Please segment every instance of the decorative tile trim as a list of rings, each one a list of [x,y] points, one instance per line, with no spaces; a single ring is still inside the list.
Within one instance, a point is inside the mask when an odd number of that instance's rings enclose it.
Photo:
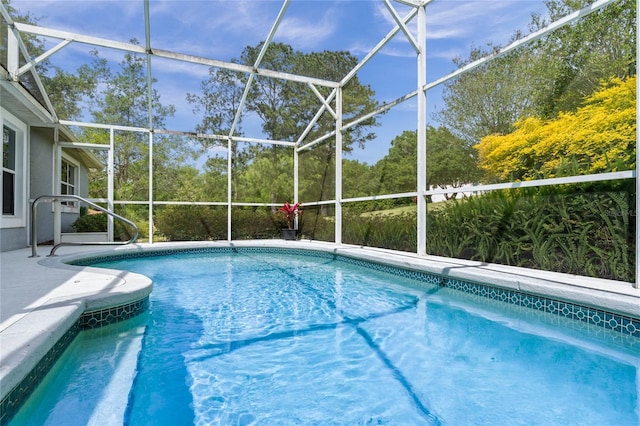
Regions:
[[[0,425],[4,426],[10,421],[37,386],[43,379],[70,344],[81,331],[100,327],[126,320],[138,315],[145,311],[149,305],[149,296],[142,299],[122,305],[91,312],[85,312],[53,346],[36,365],[34,369],[17,385],[12,389],[0,403]]]
[[[146,310],[149,305],[149,298],[148,296],[140,300],[124,305],[108,308],[101,310],[83,313],[83,314],[79,320],[80,326],[82,330],[94,329],[126,320],[138,315]]]
[[[415,280],[430,286],[440,286],[530,309],[548,313],[564,318],[576,320],[617,332],[636,338],[640,338],[640,318],[631,317],[573,303],[491,286],[479,283],[474,283],[445,277],[425,272],[363,260],[329,252],[301,249],[262,247],[206,247],[204,248],[187,248],[167,249],[125,253],[108,256],[96,257],[74,262],[73,264],[87,266],[99,262],[141,257],[148,257],[181,254],[199,254],[206,253],[219,254],[242,253],[274,253],[299,255],[333,259],[347,263]]]
[[[107,256],[98,256],[70,262],[78,266],[89,266],[102,262],[144,257],[156,257],[179,254],[194,254],[269,253],[290,254],[331,259],[415,280],[430,286],[445,287],[471,295],[480,296],[496,303],[503,302],[514,306],[514,309],[525,309],[529,312],[536,311],[552,314],[560,320],[577,320],[575,327],[580,328],[580,323],[585,327],[594,326],[604,330],[618,332],[624,337],[640,338],[640,319],[608,312],[603,310],[507,289],[440,276],[430,273],[397,267],[322,251],[301,249],[258,247],[209,247],[197,248],[168,249],[123,253]],[[0,426],[7,424],[34,389],[81,330],[97,328],[131,318],[145,311],[149,304],[149,297],[124,305],[85,313],[65,334],[43,358],[22,382],[15,387],[0,403]]]
[[[81,330],[78,320],[54,345],[44,356],[35,367],[19,384],[14,387],[0,403],[0,425],[6,425],[16,413],[20,407],[37,386]]]
[[[473,283],[451,278],[445,278],[442,286],[459,291],[487,298],[521,307],[546,313],[565,319],[579,321],[591,326],[601,327],[609,331],[614,331],[635,338],[640,338],[640,319],[632,317],[609,312],[604,310],[568,302],[530,294],[513,290],[508,290],[477,283]]]
[[[123,252],[109,255],[89,257],[69,262],[69,264],[79,266],[91,266],[97,263],[138,258],[159,257],[180,254],[198,255],[203,254],[222,254],[245,253],[289,254],[331,259],[335,259],[342,256],[327,252],[314,250],[298,249],[271,247],[204,247],[200,248],[181,248],[139,251]]]
[[[338,260],[346,263],[382,272],[387,273],[421,282],[430,286],[443,286],[444,278],[437,275],[419,271],[392,266],[345,256],[338,256]]]

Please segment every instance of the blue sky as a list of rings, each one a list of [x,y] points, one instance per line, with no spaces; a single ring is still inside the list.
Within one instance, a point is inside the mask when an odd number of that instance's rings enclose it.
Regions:
[[[282,5],[280,0],[177,1],[150,0],[152,47],[227,61],[239,57],[245,46],[254,46],[266,38]],[[517,29],[526,32],[532,13],[545,14],[543,1],[516,0],[508,1],[479,0],[475,1],[436,0],[427,6],[427,82],[432,81],[454,70],[453,57],[466,57],[473,46],[483,46],[489,43],[504,45]],[[347,50],[361,60],[395,25],[383,2],[378,0],[336,1],[314,0],[293,0],[273,40],[285,43],[300,51]],[[144,43],[144,9],[142,0],[81,1],[63,0],[13,0],[12,5],[23,12],[29,11],[38,18],[41,26],[125,42],[135,38]],[[379,101],[391,101],[415,89],[416,73],[415,53],[401,32],[357,75],[361,82],[373,88]],[[200,83],[208,74],[208,67],[154,58],[152,69],[162,101],[177,106],[176,116],[167,122],[167,129],[191,131],[200,120],[185,101],[186,93],[198,93]],[[351,158],[373,163],[386,154],[390,141],[404,130],[415,130],[417,121],[415,100],[398,106],[381,118],[382,126],[376,128],[377,139],[369,144],[365,150],[356,150]],[[51,57],[53,64],[70,70],[91,59],[87,53],[95,47],[73,43]],[[436,125],[432,118],[434,110],[442,107],[441,93],[438,89],[427,92],[428,120]],[[242,125],[245,136],[262,138],[259,122],[249,116]],[[122,52],[99,48],[100,54],[115,66],[122,60]],[[392,0],[401,17],[410,9]],[[60,41],[51,39],[46,45],[53,46]],[[409,27],[415,32],[415,19]]]

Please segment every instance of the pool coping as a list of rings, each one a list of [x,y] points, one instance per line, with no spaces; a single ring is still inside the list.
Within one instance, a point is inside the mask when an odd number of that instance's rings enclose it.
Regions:
[[[68,264],[87,258],[157,254],[176,251],[229,248],[277,249],[314,251],[432,275],[445,279],[455,287],[458,282],[477,283],[501,289],[569,302],[629,317],[640,321],[640,289],[636,289],[629,283],[514,267],[433,256],[425,256],[383,249],[310,241],[248,240],[229,242],[196,242],[137,244],[107,249],[70,252],[59,257],[30,259],[29,263],[37,265],[29,270],[23,270],[19,277],[8,277],[3,268],[2,287],[4,300],[7,296],[5,287],[7,278],[27,280],[32,274],[47,280],[64,279],[49,298],[43,298],[22,314],[3,319],[0,325],[0,397],[2,401],[37,368],[39,362],[55,351],[60,342],[71,341],[75,335],[69,338],[70,331],[100,326],[103,316],[108,315],[107,324],[114,319],[110,308],[138,303],[144,304],[152,288],[151,279],[138,274]],[[93,324],[87,324],[92,313],[98,313],[91,320]],[[67,346],[62,345],[60,352]]]
[[[26,249],[0,253],[2,272],[0,284],[2,315],[0,325],[0,424],[4,424],[8,415],[13,415],[12,410],[39,382],[54,362],[80,330],[93,328],[134,316],[145,310],[152,287],[152,281],[143,275],[127,272],[68,265],[63,262],[66,256],[54,257],[30,258]]]

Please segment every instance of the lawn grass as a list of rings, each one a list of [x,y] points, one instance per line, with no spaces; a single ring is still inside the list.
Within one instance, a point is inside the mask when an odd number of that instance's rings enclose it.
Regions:
[[[403,206],[384,210],[380,210],[369,212],[362,213],[361,216],[365,217],[376,216],[392,216],[399,215],[407,213],[415,213],[416,209],[416,205],[406,205],[408,206]],[[448,203],[448,201],[441,201],[443,202],[427,203],[427,211],[430,212],[436,211],[445,207]]]

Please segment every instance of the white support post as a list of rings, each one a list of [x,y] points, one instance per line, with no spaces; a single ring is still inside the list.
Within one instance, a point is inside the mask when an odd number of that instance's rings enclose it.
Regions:
[[[294,201],[293,199],[294,204],[299,203],[299,154],[297,149],[293,149],[293,153],[294,171],[293,169],[294,177],[294,189],[293,187],[294,195]],[[299,219],[296,214],[295,223],[295,229],[299,229]]]
[[[639,174],[640,154],[640,129],[637,127],[640,122],[640,113],[638,108],[636,108],[636,155],[635,178],[635,261],[635,281],[633,285],[634,288],[640,288],[640,178]],[[636,36],[636,58],[638,58],[640,54],[640,40]],[[638,16],[638,12],[640,12],[640,0],[636,0],[636,16]],[[637,100],[640,84],[637,80],[636,85],[636,98]],[[636,34],[638,34],[638,30],[640,30],[640,24],[636,18]],[[636,63],[636,75],[637,73],[637,61]]]
[[[230,136],[228,139],[227,156],[227,165],[228,169],[227,178],[227,239],[230,243],[232,240],[232,223],[231,219],[232,211],[232,172],[233,174],[232,165],[232,146],[233,140]]]
[[[114,155],[115,149],[115,136],[114,129],[110,128],[110,138],[108,154],[107,175],[107,209],[110,211],[115,213],[114,200],[114,163],[115,159]],[[114,241],[114,220],[113,216],[109,215],[107,217],[108,222],[107,227],[107,239],[110,243]]]
[[[417,84],[418,90],[417,103],[417,157],[417,253],[420,257],[426,255],[427,213],[427,207],[425,193],[427,189],[426,178],[426,94],[422,89],[426,83],[426,7],[421,5],[418,9],[417,26],[417,31],[419,50],[417,57]]]
[[[154,135],[151,130],[149,133],[149,186],[148,190],[149,196],[148,206],[149,210],[148,215],[148,222],[149,220],[148,229],[149,234],[148,237],[148,241],[151,245],[153,242],[153,203],[154,199],[153,194],[153,158],[154,152],[153,147],[154,139]]]
[[[16,81],[18,80],[19,64],[19,46],[18,41],[14,33],[11,29],[8,29],[7,40],[7,70],[12,80]]]
[[[59,134],[57,126],[54,128],[53,163],[53,187],[52,194],[61,194],[61,173],[62,153],[62,149],[59,145]],[[54,219],[53,223],[54,239],[54,245],[61,243],[61,205],[59,200],[54,200],[53,205],[53,211]]]
[[[153,147],[154,139],[153,130],[154,132],[153,103],[153,94],[152,81],[153,83],[151,56],[152,52],[151,47],[150,24],[149,5],[149,0],[144,0],[145,32],[145,46],[147,77],[147,91],[148,113],[149,143],[149,177],[148,226],[148,241],[151,245],[153,242],[153,160],[154,152]]]
[[[343,119],[342,115],[343,107],[343,96],[342,89],[341,87],[337,89],[336,100],[336,128],[335,169],[335,244],[342,244],[342,147],[343,143],[342,132]]]

